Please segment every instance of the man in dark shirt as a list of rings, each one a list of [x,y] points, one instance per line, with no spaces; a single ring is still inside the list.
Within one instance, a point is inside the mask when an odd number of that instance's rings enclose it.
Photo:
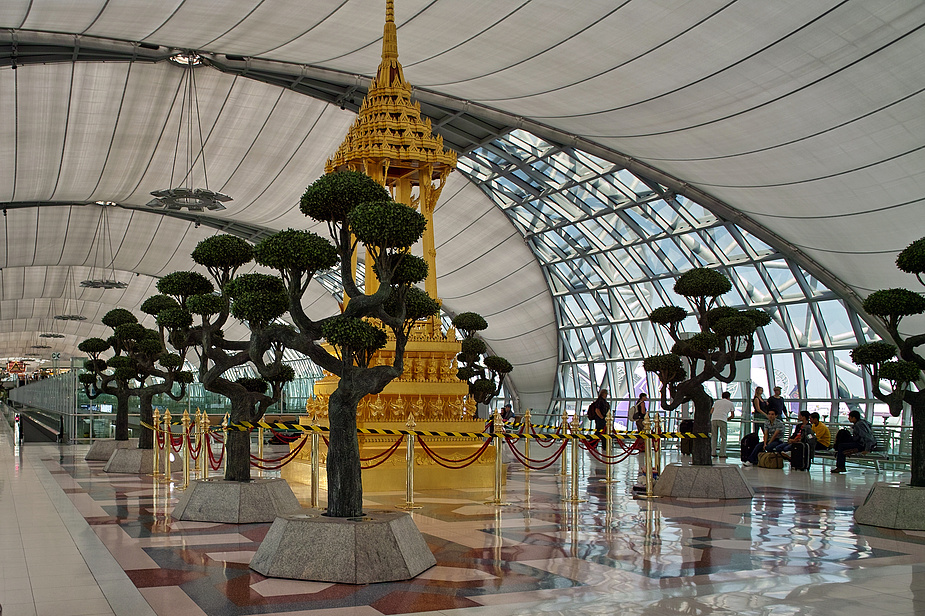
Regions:
[[[773,388],[773,395],[768,398],[767,405],[769,410],[775,410],[778,418],[783,418],[787,416],[784,400],[781,395],[781,387],[777,386]]]
[[[606,418],[610,410],[610,405],[606,398],[608,394],[608,390],[602,389],[599,393],[598,398],[591,403],[588,414],[589,418],[593,420],[595,425],[595,430],[598,435],[602,435],[606,433]],[[589,445],[596,448],[600,441],[593,441]]]

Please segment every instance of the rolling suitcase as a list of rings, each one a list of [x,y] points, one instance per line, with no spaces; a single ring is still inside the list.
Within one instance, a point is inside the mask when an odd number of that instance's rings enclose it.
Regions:
[[[742,438],[740,442],[740,458],[743,462],[747,461],[752,452],[759,442],[759,435],[756,433],[751,433]]]
[[[801,442],[794,444],[790,453],[791,465],[791,470],[804,470],[808,471],[811,465],[812,459],[812,449],[810,445]]]

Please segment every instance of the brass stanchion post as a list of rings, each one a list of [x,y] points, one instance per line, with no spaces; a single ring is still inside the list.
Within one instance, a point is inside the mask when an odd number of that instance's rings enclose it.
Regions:
[[[230,422],[230,416],[227,411],[222,421],[223,437],[222,451],[223,451],[222,457],[223,463],[223,477],[227,476],[228,456],[228,450],[227,443],[229,430],[227,429]]]
[[[152,471],[149,475],[156,478],[160,477],[160,463],[159,465],[160,443],[159,433],[160,429],[160,413],[158,409],[154,407],[153,412],[153,426],[152,428],[154,441],[152,467]]]
[[[653,454],[651,432],[652,424],[647,413],[643,421],[643,425],[644,455],[646,489],[646,493],[640,498],[651,499],[657,498],[653,492],[654,483],[653,482]]]
[[[571,462],[571,482],[570,495],[568,499],[563,499],[563,502],[578,503],[586,501],[583,499],[579,498],[578,489],[579,476],[578,453],[581,416],[576,412],[573,418],[570,448]]]
[[[413,491],[414,451],[415,434],[406,434],[406,502],[398,508],[408,510],[418,509],[422,507],[414,504],[413,495]],[[413,413],[409,413],[409,417],[405,425],[410,432],[416,427],[416,423],[414,419]]]
[[[607,484],[614,483],[613,474],[613,464],[612,460],[613,454],[613,422],[612,411],[608,411],[606,418],[606,432],[604,440],[605,444],[604,448],[605,454],[605,479],[602,481]],[[608,502],[610,497],[610,493],[608,489]]]
[[[563,413],[561,419],[562,433],[564,437],[567,437],[570,431],[570,423],[568,419],[567,409],[563,409]],[[567,477],[567,456],[563,454],[561,457],[561,462],[560,477]],[[578,414],[578,410],[576,407],[576,415]]]
[[[163,419],[165,446],[163,461],[164,468],[162,481],[169,483],[171,480],[171,475],[172,467],[171,463],[172,443],[171,438],[172,434],[171,429],[171,415],[168,407],[164,412]]]
[[[530,457],[531,415],[530,408],[527,408],[524,414],[523,421],[523,432],[525,436],[524,441],[524,456],[528,461]],[[530,470],[529,465],[524,465],[525,473],[528,479]]]
[[[258,428],[258,451],[257,456],[262,460],[264,457],[264,429],[261,425]],[[264,473],[262,468],[258,468],[258,476],[263,478]]]
[[[312,428],[311,439],[311,508],[320,508],[320,434],[316,428],[318,427],[317,414],[313,412],[311,423]]]
[[[495,448],[495,464],[494,495],[492,500],[485,503],[500,506],[505,506],[510,504],[502,500],[503,469],[502,458],[502,447],[504,432],[504,422],[501,417],[500,410],[496,409],[493,414],[492,427],[493,440]]]
[[[654,427],[653,429],[657,436],[653,445],[654,451],[653,471],[656,476],[660,476],[662,463],[661,454],[661,446],[662,432],[661,419],[659,414],[655,414],[654,421]]]
[[[188,410],[184,410],[181,421],[183,433],[182,441],[183,461],[183,483],[179,489],[183,490],[187,489],[190,483],[190,464],[191,448],[189,428],[190,428],[190,416]]]

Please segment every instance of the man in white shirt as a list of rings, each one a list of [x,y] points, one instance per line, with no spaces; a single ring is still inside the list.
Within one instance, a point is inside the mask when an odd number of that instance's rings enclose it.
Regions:
[[[714,403],[712,408],[711,423],[711,433],[712,457],[717,458],[717,447],[719,446],[718,458],[726,459],[727,439],[727,421],[733,417],[734,413],[734,406],[730,399],[730,393],[727,391],[722,393],[722,398]]]

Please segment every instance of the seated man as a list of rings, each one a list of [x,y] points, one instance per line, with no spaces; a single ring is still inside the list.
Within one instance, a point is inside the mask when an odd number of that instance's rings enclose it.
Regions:
[[[782,453],[791,451],[796,443],[804,443],[811,444],[815,439],[815,435],[810,422],[810,413],[804,410],[799,413],[800,422],[795,428],[789,439],[777,447],[775,450]]]
[[[783,423],[778,417],[776,411],[770,408],[767,412],[768,418],[763,428],[765,433],[764,440],[757,445],[753,450],[748,460],[742,465],[757,465],[758,461],[758,455],[764,451],[769,452],[775,451],[782,443],[785,428]]]
[[[818,412],[813,412],[810,416],[810,421],[816,437],[816,441],[815,450],[818,451],[826,450],[830,448],[832,440],[831,434],[828,427],[820,421],[820,416]]]
[[[849,414],[848,418],[852,425],[852,435],[850,440],[845,442],[839,443],[836,447],[836,467],[829,472],[834,473],[845,473],[846,456],[853,453],[862,452],[869,452],[876,449],[877,444],[871,424],[865,420],[861,418],[859,411],[853,409]]]

